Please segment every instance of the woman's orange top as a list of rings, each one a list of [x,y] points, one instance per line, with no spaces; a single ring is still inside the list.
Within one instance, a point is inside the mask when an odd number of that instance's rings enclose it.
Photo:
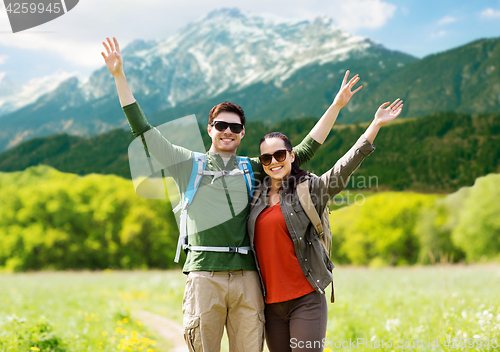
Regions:
[[[266,299],[266,303],[275,303],[282,302],[300,297],[313,291],[314,289],[304,275],[296,256],[294,245],[284,219],[279,203],[262,211],[256,220],[254,244],[261,272],[267,295]]]

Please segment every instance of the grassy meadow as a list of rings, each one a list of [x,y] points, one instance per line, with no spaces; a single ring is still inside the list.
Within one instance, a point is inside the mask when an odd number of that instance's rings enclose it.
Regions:
[[[181,304],[184,280],[183,275],[178,272],[74,272],[46,272],[0,275],[0,351],[87,351],[136,351],[155,352],[168,350],[169,344],[156,338],[151,332],[147,331],[143,323],[132,316],[131,311],[138,306],[169,316],[164,303],[161,310],[152,306],[153,302],[169,302],[171,313],[180,315],[178,308]]]
[[[434,351],[464,350],[495,351],[500,332],[500,266],[423,266],[371,269],[358,267],[338,266],[334,271],[336,302],[329,305],[329,318],[325,351],[353,348],[351,342],[361,351],[385,346],[377,350]],[[138,309],[148,310],[182,324],[181,308],[185,277],[179,270],[162,271],[38,272],[0,275],[0,351],[164,351],[168,351],[171,346],[168,341],[162,341],[153,335],[142,322],[134,319],[133,312]],[[433,347],[429,348],[429,341],[434,342]]]

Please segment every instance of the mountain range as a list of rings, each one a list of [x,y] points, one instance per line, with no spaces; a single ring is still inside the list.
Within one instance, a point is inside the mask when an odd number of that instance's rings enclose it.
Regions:
[[[135,96],[153,125],[159,124],[180,117],[195,113],[200,123],[206,123],[210,107],[222,101],[232,101],[242,106],[249,121],[261,121],[266,124],[274,124],[284,120],[306,117],[319,117],[333,100],[346,70],[360,74],[363,88],[346,107],[339,118],[340,123],[370,121],[376,108],[383,102],[400,97],[406,103],[403,116],[418,117],[445,110],[472,113],[500,111],[500,38],[480,40],[452,50],[419,59],[401,52],[390,50],[368,38],[357,37],[341,30],[328,18],[320,18],[310,21],[291,20],[262,16],[243,15],[238,9],[221,9],[208,14],[205,18],[190,24],[165,40],[151,41],[136,40],[122,50],[126,74]],[[29,139],[63,132],[75,135],[88,136],[99,134],[127,124],[118,102],[113,79],[104,65],[82,83],[75,76],[65,80],[54,89],[40,96],[36,101],[20,107],[7,99],[1,100],[4,114],[0,116],[0,152]],[[15,110],[5,113],[8,106],[16,106]]]

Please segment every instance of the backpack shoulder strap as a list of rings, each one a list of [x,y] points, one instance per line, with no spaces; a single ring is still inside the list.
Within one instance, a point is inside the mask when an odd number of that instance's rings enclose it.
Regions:
[[[303,208],[306,214],[310,220],[319,236],[322,237],[324,232],[322,226],[320,217],[313,204],[312,199],[310,195],[309,188],[309,180],[305,180],[305,181],[297,185],[296,190],[297,188],[297,194],[299,198],[299,201]]]
[[[184,196],[182,203],[180,204],[181,208],[179,229],[180,231],[177,247],[176,254],[174,260],[176,263],[179,261],[180,253],[181,248],[186,245],[187,235],[187,208],[191,203],[198,188],[206,166],[207,160],[206,154],[199,153],[197,152],[193,152],[193,166],[190,178]],[[179,210],[178,206],[174,211],[178,211]]]
[[[320,238],[321,243],[327,252],[328,252],[324,236],[322,235],[324,234],[322,225],[321,220],[318,213],[314,207],[310,194],[309,189],[309,180],[305,180],[305,181],[297,185],[297,194],[299,198],[299,201],[305,212],[308,217],[313,225]],[[332,281],[331,303],[335,303],[334,292],[334,286]]]
[[[193,160],[193,166],[191,174],[184,198],[184,203],[191,204],[191,203],[198,188],[206,166],[207,160],[206,154],[199,153],[197,152],[193,152],[194,155]]]
[[[237,156],[237,160],[238,166],[244,173],[244,176],[248,191],[249,195],[249,200],[253,199],[252,198],[255,187],[255,182],[253,170],[251,166],[250,161],[248,157],[245,157]]]

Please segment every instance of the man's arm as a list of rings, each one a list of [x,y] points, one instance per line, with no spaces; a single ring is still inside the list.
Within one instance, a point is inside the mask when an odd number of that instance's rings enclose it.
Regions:
[[[124,73],[123,62],[118,41],[113,36],[113,42],[108,38],[106,38],[108,43],[102,41],[107,53],[101,52],[107,67],[114,78],[121,106],[127,118],[133,134],[137,137],[141,136],[144,146],[163,167],[168,167],[174,179],[178,179],[180,175],[184,175],[183,169],[186,167],[180,165],[186,165],[185,161],[192,157],[192,152],[184,148],[172,144],[162,136],[158,130],[149,124],[142,110],[133,95]]]
[[[349,70],[346,72],[340,89],[331,105],[309,133],[312,138],[321,144],[323,144],[332,128],[337,118],[341,108],[345,106],[353,95],[363,87],[360,86],[352,92],[351,90],[360,79],[357,73],[347,84],[346,82],[350,72]]]
[[[351,90],[359,80],[359,76],[357,74],[347,82],[350,71],[346,71],[341,87],[333,102],[303,141],[298,146],[294,147],[296,158],[298,158],[299,164],[302,164],[310,160],[321,144],[323,144],[332,128],[337,118],[341,108],[345,106],[353,95],[363,87],[360,86],[352,92]]]
[[[104,52],[100,52],[103,57],[106,65],[108,69],[113,76],[114,77],[120,102],[122,107],[129,105],[135,102],[136,100],[133,95],[126,79],[123,68],[123,61],[120,50],[118,42],[114,36],[113,38],[113,42],[107,37],[108,46],[106,42],[102,42],[107,52],[107,56]]]
[[[301,165],[312,159],[316,152],[325,140],[331,130],[341,108],[346,105],[354,94],[362,88],[362,85],[353,91],[350,91],[359,80],[358,75],[355,75],[347,84],[347,79],[349,75],[349,71],[346,71],[341,87],[332,104],[323,115],[319,121],[315,125],[310,132],[302,141],[301,143],[293,148],[296,158],[298,159],[299,165]],[[262,166],[257,158],[251,158],[252,167],[256,178],[262,180],[265,176]]]
[[[120,48],[117,39],[113,36],[113,43],[108,36],[107,40],[108,44],[105,42],[102,43],[106,50],[107,54],[101,52],[108,69],[114,78],[120,102],[127,118],[133,134],[137,137],[151,129],[152,127],[147,121],[145,116],[136,101],[125,76],[123,65],[123,59],[121,55]]]

